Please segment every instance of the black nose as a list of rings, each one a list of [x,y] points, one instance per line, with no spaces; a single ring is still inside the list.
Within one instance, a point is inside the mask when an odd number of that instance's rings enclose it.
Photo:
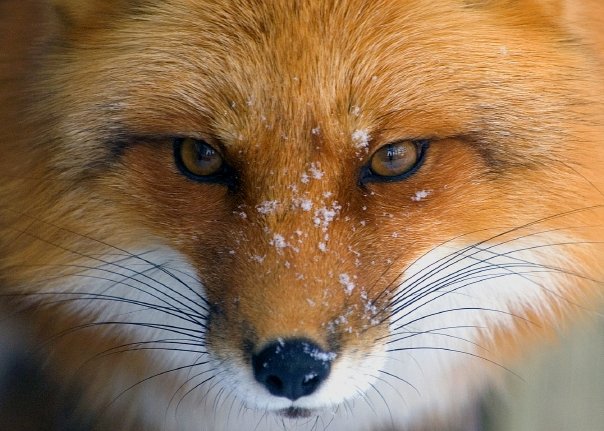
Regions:
[[[293,400],[313,393],[329,375],[331,364],[336,354],[326,352],[310,341],[302,339],[289,339],[287,340],[279,340],[270,344],[257,354],[252,356],[252,364],[256,380],[266,387],[271,394]]]

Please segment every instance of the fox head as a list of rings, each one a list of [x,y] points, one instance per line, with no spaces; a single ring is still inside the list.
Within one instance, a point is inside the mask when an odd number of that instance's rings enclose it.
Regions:
[[[117,379],[138,366],[140,381],[168,378],[168,401],[174,393],[205,399],[204,407],[190,406],[192,420],[225,425],[225,418],[211,419],[221,398],[271,416],[303,417],[335,412],[349,428],[360,424],[358,415],[340,413],[355,398],[368,411],[390,412],[390,420],[401,423],[429,408],[441,409],[467,400],[486,372],[496,370],[536,333],[547,332],[597,289],[601,210],[602,134],[601,77],[586,48],[572,40],[552,2],[430,1],[331,2],[243,2],[173,0],[165,1],[57,1],[57,30],[46,46],[42,71],[36,73],[34,109],[11,160],[18,160],[19,178],[3,187],[5,213],[2,276],[27,305],[56,299],[37,320],[86,339],[88,350],[66,343],[54,353],[86,360],[100,351],[112,353],[112,366],[102,373],[109,399],[126,391],[167,401]],[[117,346],[136,346],[141,360],[134,365]]]

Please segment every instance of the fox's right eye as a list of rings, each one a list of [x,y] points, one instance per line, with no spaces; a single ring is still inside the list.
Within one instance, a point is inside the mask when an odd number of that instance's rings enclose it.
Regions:
[[[429,140],[405,140],[388,144],[381,147],[372,155],[368,165],[362,170],[360,180],[362,184],[368,182],[391,182],[400,181],[405,179],[417,171],[421,166],[424,160],[426,151],[430,142]]]
[[[213,147],[204,141],[199,139],[187,138],[177,138],[174,142],[174,153],[176,164],[180,171],[186,176],[197,181],[208,182],[216,182],[225,176],[226,172],[226,167],[222,155]]]

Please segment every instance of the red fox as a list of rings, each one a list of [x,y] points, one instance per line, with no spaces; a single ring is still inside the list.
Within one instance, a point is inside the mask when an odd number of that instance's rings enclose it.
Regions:
[[[5,46],[30,58],[19,66],[3,66],[3,81],[0,172],[0,299],[5,316],[28,327],[46,370],[56,377],[61,391],[78,394],[62,429],[150,430],[375,430],[425,427],[458,415],[513,368],[514,361],[569,322],[595,309],[604,278],[604,76],[602,68],[604,9],[598,2],[465,0],[302,1],[146,0],[51,0],[12,6],[35,10]],[[16,44],[24,30],[37,33],[30,44]]]

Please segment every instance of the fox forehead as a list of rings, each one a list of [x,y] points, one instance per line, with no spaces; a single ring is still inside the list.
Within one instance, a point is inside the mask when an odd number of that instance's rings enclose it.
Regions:
[[[168,4],[149,12],[157,22],[153,27],[154,37],[148,37],[149,21],[143,21],[132,31],[139,34],[116,59],[116,64],[128,78],[129,91],[137,108],[150,107],[164,111],[167,128],[198,129],[200,124],[228,140],[236,141],[241,130],[275,130],[278,136],[306,135],[322,123],[322,131],[328,134],[333,124],[342,125],[349,117],[373,116],[376,128],[386,130],[402,117],[438,115],[444,123],[449,110],[436,100],[450,90],[450,86],[439,86],[434,74],[443,73],[450,74],[455,67],[453,58],[444,58],[449,54],[431,50],[423,35],[429,29],[428,16],[414,16],[412,4],[397,13],[388,14],[385,7],[371,8],[348,4],[335,6],[329,2],[310,3],[304,6],[269,4],[253,8],[219,3],[209,7],[203,2],[190,3],[184,8]],[[427,132],[428,128],[421,129],[420,121],[407,121],[416,125],[402,132],[413,136]],[[146,83],[156,86],[155,103],[150,103]],[[448,121],[453,129],[464,119],[458,114]],[[356,128],[351,124],[343,124],[347,132]],[[151,115],[158,129],[159,115]],[[424,90],[430,86],[430,98]],[[325,123],[325,119],[332,119],[334,124]],[[432,27],[429,34],[437,34]]]
[[[557,140],[557,125],[571,115],[559,98],[546,88],[551,83],[523,78],[534,72],[534,56],[558,57],[558,45],[526,43],[546,38],[549,31],[534,25],[514,25],[515,14],[494,13],[481,4],[468,7],[463,1],[436,5],[424,1],[340,2],[269,2],[247,3],[173,0],[166,2],[148,2],[113,16],[112,26],[72,33],[67,57],[58,52],[62,64],[54,77],[63,91],[57,103],[62,103],[79,150],[91,150],[81,143],[86,140],[99,153],[98,142],[121,142],[131,137],[184,135],[216,138],[233,153],[262,151],[276,142],[287,141],[287,150],[308,161],[315,149],[345,151],[352,156],[367,140],[372,149],[387,142],[400,139],[465,137],[493,164],[524,164],[542,160],[552,153],[546,147]],[[568,58],[548,72],[563,81],[574,74],[564,74]],[[477,28],[483,29],[480,42],[472,36]],[[538,123],[525,122],[526,117],[541,118]],[[546,131],[552,135],[535,145]],[[558,92],[566,91],[562,81]]]

